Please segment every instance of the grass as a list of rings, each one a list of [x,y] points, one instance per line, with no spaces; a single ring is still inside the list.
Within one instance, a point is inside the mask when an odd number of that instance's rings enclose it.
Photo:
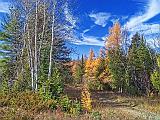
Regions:
[[[102,91],[95,91],[91,92],[91,94],[92,99],[93,103],[92,104],[93,108],[91,113],[83,112],[79,115],[68,114],[64,112],[63,112],[59,109],[53,111],[49,109],[49,105],[55,101],[47,101],[43,102],[41,98],[37,94],[30,92],[15,93],[7,96],[7,95],[2,96],[1,94],[0,99],[0,120],[147,120],[148,117],[149,119],[150,114],[149,112],[160,114],[160,103],[159,98],[139,97],[132,97],[124,95],[117,93]],[[76,99],[76,98],[80,99],[80,92],[81,92],[80,88],[68,87],[65,90],[65,91],[71,99]],[[142,114],[138,111],[136,110],[144,110],[147,112],[142,112]]]

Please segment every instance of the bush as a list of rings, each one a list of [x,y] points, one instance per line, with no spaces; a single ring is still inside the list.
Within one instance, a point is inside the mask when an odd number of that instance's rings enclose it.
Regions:
[[[91,113],[92,118],[95,120],[101,120],[102,118],[101,114],[97,111],[95,111]]]
[[[49,80],[45,80],[45,82],[41,82],[40,85],[41,87],[39,88],[39,92],[42,97],[47,100],[48,99],[56,99],[61,96],[61,95],[63,92],[64,87],[62,79],[62,75],[61,75],[59,70],[56,68],[54,68],[53,73],[50,79]]]
[[[100,81],[96,80],[92,80],[88,82],[88,86],[90,90],[103,90],[103,85]]]
[[[0,109],[0,120],[33,120],[34,119],[34,115],[29,113],[29,112],[24,111],[20,109],[6,108],[2,108],[4,109]]]
[[[159,91],[160,91],[160,75],[159,71],[154,71],[152,75],[151,76],[151,80],[154,87]]]
[[[68,113],[71,114],[77,115],[80,114],[82,107],[81,109],[81,105],[79,101],[77,100],[71,100],[68,98],[69,97],[65,95],[65,96],[60,97],[59,101],[59,105],[62,109],[63,111]]]
[[[57,98],[61,95],[62,92],[63,94],[63,88],[64,88],[61,75],[59,70],[58,69],[54,69],[52,77],[49,82],[49,90],[51,93],[52,97]]]
[[[76,100],[70,100],[66,95],[58,98],[56,100],[52,99],[48,99],[49,97],[46,99],[39,94],[40,93],[35,93],[31,91],[26,91],[26,92],[19,93],[21,92],[10,93],[6,95],[2,94],[0,96],[0,119],[6,118],[8,120],[12,119],[21,120],[30,120],[35,118],[35,116],[41,114],[39,113],[44,113],[48,111],[49,110],[54,110],[58,108],[58,107],[62,108],[62,111],[67,113],[76,115],[80,114],[81,110],[81,103]]]
[[[8,107],[16,109],[21,109],[25,110],[29,112],[35,113],[39,113],[40,111],[44,111],[50,109],[50,105],[51,106],[54,104],[56,104],[56,101],[51,99],[49,100],[44,101],[42,97],[37,93],[32,92],[30,91],[26,91],[28,92],[17,93],[19,92],[11,93],[7,94],[9,95],[1,95],[0,98],[0,107]]]
[[[80,113],[82,110],[81,103],[77,100],[73,100],[75,101],[72,101],[70,112],[72,114],[76,114],[76,115],[80,114]]]

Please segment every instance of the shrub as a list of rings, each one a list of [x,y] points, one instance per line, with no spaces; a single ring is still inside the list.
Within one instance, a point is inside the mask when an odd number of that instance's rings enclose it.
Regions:
[[[40,111],[44,111],[50,109],[50,106],[54,105],[55,103],[56,105],[56,101],[52,99],[48,100],[46,100],[44,101],[42,97],[37,93],[31,92],[32,91],[29,91],[25,92],[21,92],[23,93],[16,92],[18,93],[14,92],[16,93],[10,93],[6,95],[1,95],[0,98],[0,106],[2,107],[6,107],[4,106],[16,109],[21,109],[25,110],[29,112],[35,113],[39,113]]]
[[[59,102],[60,106],[61,106],[63,111],[69,111],[70,107],[71,100],[69,100],[68,96],[62,96],[61,98],[60,96]]]
[[[34,119],[34,115],[29,113],[30,112],[26,112],[24,111],[19,109],[7,108],[2,108],[4,109],[0,109],[0,120],[33,120]]]
[[[96,80],[92,80],[88,82],[88,86],[90,90],[103,90],[103,85],[100,81]]]
[[[64,88],[61,75],[59,70],[58,69],[54,69],[52,77],[50,80],[48,84],[49,84],[48,87],[49,85],[49,90],[51,93],[52,97],[57,98],[59,97],[62,92],[63,94],[63,88]]]
[[[71,103],[70,112],[68,113],[75,115],[79,115],[82,109],[81,106],[80,102],[77,100],[72,100]]]
[[[95,111],[91,113],[92,118],[95,120],[101,120],[102,118],[101,114],[97,111]]]
[[[154,71],[152,75],[151,76],[151,80],[154,87],[159,91],[160,91],[160,75],[159,71]]]
[[[60,97],[59,101],[59,105],[62,109],[63,111],[68,113],[71,114],[77,115],[80,114],[81,110],[81,105],[79,101],[77,100],[71,100],[68,98],[69,97],[65,95],[65,96]]]

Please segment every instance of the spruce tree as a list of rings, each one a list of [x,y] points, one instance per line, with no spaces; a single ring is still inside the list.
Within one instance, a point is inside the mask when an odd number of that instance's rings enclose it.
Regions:
[[[149,47],[147,46],[143,37],[144,36],[140,37],[141,36],[137,33],[133,36],[131,45],[129,49],[128,56],[128,68],[130,80],[129,81],[130,86],[134,87],[140,95],[141,94],[148,94],[151,89],[151,86],[150,77],[153,70],[153,63],[152,58]]]
[[[120,92],[124,92],[126,84],[125,77],[125,72],[126,74],[125,67],[126,67],[124,63],[125,63],[125,57],[124,57],[121,49],[119,48],[117,48],[111,51],[109,51],[109,61],[110,59],[109,65],[109,69],[112,77],[113,83],[113,87],[117,88]]]

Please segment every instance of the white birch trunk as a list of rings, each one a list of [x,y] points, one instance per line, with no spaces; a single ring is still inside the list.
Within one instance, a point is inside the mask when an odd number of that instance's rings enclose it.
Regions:
[[[36,10],[35,23],[35,34],[34,45],[35,43],[34,49],[34,53],[35,51],[34,56],[35,54],[34,59],[34,70],[35,84],[35,89],[37,92],[38,88],[38,78],[37,71],[38,73],[37,66],[37,31],[38,17],[38,0],[36,0]]]
[[[31,48],[30,35],[29,26],[27,22],[27,33],[28,45],[28,49],[29,53],[28,51],[29,55],[28,55],[30,66],[31,78],[31,82],[32,90],[36,89],[34,87],[34,73],[33,60],[32,49]],[[27,18],[27,20],[28,20],[28,19]]]
[[[50,79],[51,75],[52,61],[53,45],[54,45],[54,30],[55,16],[55,8],[56,4],[54,1],[53,5],[54,3],[53,7],[53,11],[52,22],[52,37],[50,49],[49,63],[48,74],[48,81]]]

